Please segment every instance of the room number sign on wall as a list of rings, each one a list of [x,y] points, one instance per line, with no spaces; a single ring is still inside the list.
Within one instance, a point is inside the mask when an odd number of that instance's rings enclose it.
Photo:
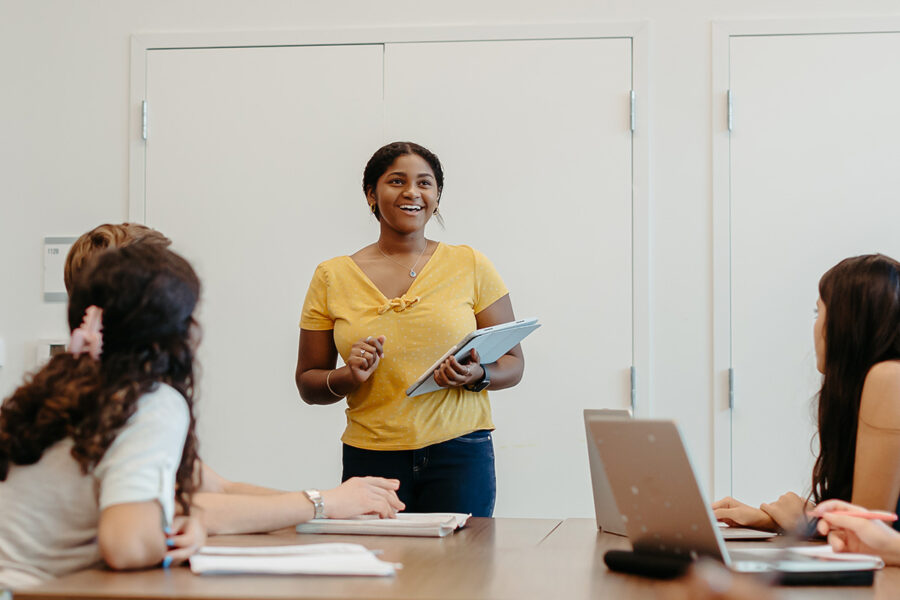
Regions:
[[[65,260],[72,245],[76,241],[77,237],[45,237],[43,245],[43,298],[45,302],[67,302],[67,297],[63,276]]]

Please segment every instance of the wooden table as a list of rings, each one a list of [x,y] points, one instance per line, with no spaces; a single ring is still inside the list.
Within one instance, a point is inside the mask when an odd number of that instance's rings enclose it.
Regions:
[[[609,572],[603,563],[603,554],[610,549],[631,549],[626,537],[597,533],[594,519],[566,519],[539,547],[541,551],[554,550],[560,558],[551,563],[555,586],[563,593],[545,598],[626,598],[630,599],[659,598],[680,598],[678,581],[660,582],[639,577]],[[817,600],[896,599],[900,598],[900,568],[892,567],[876,573],[875,585],[863,587],[779,587],[774,589],[776,598],[788,600]],[[747,542],[728,542],[727,546],[731,549],[762,547],[770,542],[764,541]]]
[[[679,582],[661,582],[609,572],[603,563],[603,555],[607,549],[630,547],[625,538],[597,532],[593,519],[569,519],[564,521],[537,519],[472,519],[464,529],[444,539],[359,536],[331,536],[299,535],[292,532],[250,536],[218,536],[209,540],[214,545],[257,545],[332,542],[352,542],[383,551],[382,559],[404,564],[395,577],[245,576],[193,576],[187,568],[157,569],[131,573],[90,570],[70,575],[15,594],[16,599],[47,600],[99,598],[108,599],[150,600],[176,598],[275,599],[293,598],[314,599],[380,599],[384,598],[432,600],[467,599],[628,598],[644,599],[678,595]],[[900,569],[890,568],[877,574],[875,587],[841,588],[778,588],[777,597],[790,599],[825,598],[900,598]]]

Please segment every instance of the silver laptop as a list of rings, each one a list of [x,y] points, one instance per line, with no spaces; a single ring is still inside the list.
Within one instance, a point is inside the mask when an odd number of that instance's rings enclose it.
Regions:
[[[669,421],[600,418],[588,421],[587,428],[605,468],[608,482],[625,525],[625,529],[635,551],[651,555],[688,558],[711,557],[740,572],[765,572],[770,571],[816,573],[875,570],[881,567],[876,560],[844,561],[829,561],[799,558],[776,546],[728,552],[709,504],[700,488],[677,426]]]
[[[598,529],[608,533],[626,536],[625,525],[622,519],[609,484],[603,464],[592,438],[589,425],[592,421],[607,419],[631,419],[631,410],[625,409],[584,409],[584,417],[587,441],[589,465],[591,477],[596,520]]]
[[[600,419],[631,419],[631,410],[597,409],[584,409],[584,416],[587,439],[589,463],[591,474],[597,528],[605,532],[623,536],[627,535],[624,522],[617,506],[604,469],[603,464],[591,435],[589,426],[590,422]],[[728,527],[718,522],[724,540],[760,540],[769,539],[777,535],[773,532],[741,527]]]

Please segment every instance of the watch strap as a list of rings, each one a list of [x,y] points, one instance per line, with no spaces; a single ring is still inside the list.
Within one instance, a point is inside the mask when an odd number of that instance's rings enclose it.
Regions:
[[[320,491],[315,489],[309,489],[303,491],[303,492],[314,507],[314,519],[325,519],[325,505]]]
[[[481,378],[477,381],[472,383],[465,386],[467,390],[475,392],[480,392],[487,388],[491,383],[489,371],[486,365],[480,364],[483,370],[483,374]]]

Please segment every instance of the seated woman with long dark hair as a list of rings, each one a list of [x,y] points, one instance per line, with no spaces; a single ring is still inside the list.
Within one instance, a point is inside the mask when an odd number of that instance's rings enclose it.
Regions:
[[[200,281],[187,261],[169,250],[148,244],[101,252],[75,279],[68,306],[68,320],[73,333],[69,352],[55,356],[2,403],[0,418],[0,587],[22,587],[104,562],[114,569],[139,568],[182,561],[205,542],[205,530],[189,513],[196,449],[193,406],[195,345],[198,338],[193,314],[200,292]],[[177,501],[183,516],[175,516]]]
[[[847,258],[829,270],[820,280],[814,336],[818,370],[824,375],[818,398],[818,435],[820,450],[813,471],[811,493],[806,501],[793,492],[783,495],[778,501],[755,508],[728,497],[713,504],[716,517],[726,523],[766,529],[795,529],[812,503],[835,499],[880,510],[897,511],[900,498],[900,263],[887,256],[876,254]]]

